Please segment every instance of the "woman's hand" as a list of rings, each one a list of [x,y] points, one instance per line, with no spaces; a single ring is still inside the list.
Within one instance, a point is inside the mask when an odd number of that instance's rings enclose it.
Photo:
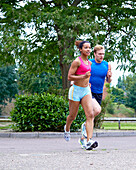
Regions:
[[[90,77],[91,75],[90,71],[86,72],[86,74],[84,76],[85,79]]]

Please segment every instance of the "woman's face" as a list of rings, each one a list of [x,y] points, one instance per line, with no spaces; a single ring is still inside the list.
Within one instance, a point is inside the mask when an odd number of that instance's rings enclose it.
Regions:
[[[91,52],[91,48],[90,43],[84,43],[82,49],[80,49],[81,54],[85,56],[89,56]]]

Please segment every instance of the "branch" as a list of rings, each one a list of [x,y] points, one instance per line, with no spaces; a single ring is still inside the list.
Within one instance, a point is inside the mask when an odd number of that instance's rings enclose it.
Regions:
[[[52,1],[47,2],[44,0],[40,0],[44,6],[45,7],[47,7],[47,5],[51,5]]]
[[[126,2],[125,3],[126,5],[130,5],[132,7],[134,6],[130,3]]]
[[[74,0],[73,4],[70,6],[76,6],[83,0]]]
[[[120,30],[126,34],[129,34],[124,30],[122,29]]]

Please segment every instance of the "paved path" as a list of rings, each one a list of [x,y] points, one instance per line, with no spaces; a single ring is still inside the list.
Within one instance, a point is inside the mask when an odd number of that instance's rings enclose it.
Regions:
[[[87,151],[81,148],[77,141],[78,139],[77,137],[73,137],[70,142],[66,142],[63,138],[8,138],[0,138],[0,170],[136,170],[136,136],[132,136],[128,137],[95,137],[94,139],[99,142],[99,147],[92,151]]]

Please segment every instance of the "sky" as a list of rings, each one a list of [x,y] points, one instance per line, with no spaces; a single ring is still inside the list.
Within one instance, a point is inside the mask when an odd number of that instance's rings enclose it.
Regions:
[[[118,82],[118,79],[121,75],[121,78],[124,72],[124,76],[127,76],[131,74],[132,73],[127,71],[123,72],[125,71],[118,69],[116,71],[117,65],[118,67],[117,61],[113,61],[115,62],[110,62],[112,71],[112,79],[111,86],[117,87],[116,86]]]

